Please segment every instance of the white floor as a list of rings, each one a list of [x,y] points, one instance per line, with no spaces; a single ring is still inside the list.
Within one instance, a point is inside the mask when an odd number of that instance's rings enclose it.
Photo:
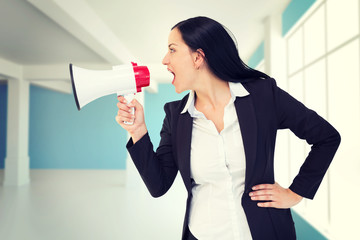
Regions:
[[[114,240],[118,239],[125,240],[143,240],[148,239],[165,240],[180,239],[185,206],[186,192],[179,175],[172,188],[167,194],[160,198],[155,199],[150,196],[140,179],[139,175],[124,184],[125,175],[124,171],[104,170],[31,170],[31,184],[19,187],[3,186],[3,170],[0,170],[0,240]]]

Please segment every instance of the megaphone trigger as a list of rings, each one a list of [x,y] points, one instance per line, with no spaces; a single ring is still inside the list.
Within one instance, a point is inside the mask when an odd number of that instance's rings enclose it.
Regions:
[[[129,93],[131,94],[122,95],[126,100],[128,105],[129,104],[130,104],[134,98],[135,96],[135,94],[133,93]],[[124,121],[124,123],[128,125],[131,125],[135,122],[131,121],[133,122]],[[133,115],[135,114],[135,110],[133,106],[131,109],[131,114]]]

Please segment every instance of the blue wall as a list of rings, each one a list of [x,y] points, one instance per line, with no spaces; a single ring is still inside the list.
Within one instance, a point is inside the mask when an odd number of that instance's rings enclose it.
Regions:
[[[7,108],[7,85],[5,84],[0,84],[0,169],[4,168],[4,164],[6,153],[6,136]]]
[[[252,68],[255,68],[264,58],[264,40],[258,47],[250,58],[248,62],[248,66]]]
[[[117,109],[116,105],[117,101],[116,95],[107,96],[90,103],[78,111],[72,94],[65,94],[48,90],[34,86],[30,86],[30,114],[29,137],[29,148],[30,168],[73,169],[125,169],[126,163],[126,152],[124,147],[127,140],[127,133],[115,122],[115,117],[117,113]]]
[[[284,11],[282,15],[282,30],[283,36],[288,32],[303,15],[316,1],[317,0],[292,0]]]

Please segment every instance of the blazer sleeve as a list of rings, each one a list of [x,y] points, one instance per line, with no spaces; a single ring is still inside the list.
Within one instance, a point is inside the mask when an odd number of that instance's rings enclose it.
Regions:
[[[305,139],[309,145],[312,145],[311,150],[306,158],[299,171],[298,175],[294,178],[292,183],[289,188],[296,193],[306,198],[313,199],[318,188],[337,150],[341,140],[339,132],[329,123],[314,111],[308,108],[303,104],[278,87],[277,86],[275,80],[272,79],[273,83],[273,88],[275,99],[278,129],[282,129],[289,128],[295,135],[301,139]]]
[[[153,197],[160,197],[166,193],[173,183],[178,171],[173,155],[171,135],[171,122],[170,117],[169,104],[165,104],[164,109],[166,114],[160,134],[161,138],[159,145],[155,153],[153,150],[153,146],[147,132],[139,141],[134,144],[131,137],[126,146],[129,153],[146,186]]]

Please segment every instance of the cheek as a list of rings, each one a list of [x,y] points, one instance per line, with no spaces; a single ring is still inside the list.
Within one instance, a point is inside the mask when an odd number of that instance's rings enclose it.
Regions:
[[[192,68],[194,67],[193,62],[191,55],[186,52],[187,53],[180,52],[182,53],[179,53],[174,61],[176,61],[177,65],[188,69],[188,68]]]
[[[194,67],[192,60],[187,57],[188,58],[183,58],[181,62],[179,62],[177,66],[178,66],[181,75],[190,77],[193,73]]]

